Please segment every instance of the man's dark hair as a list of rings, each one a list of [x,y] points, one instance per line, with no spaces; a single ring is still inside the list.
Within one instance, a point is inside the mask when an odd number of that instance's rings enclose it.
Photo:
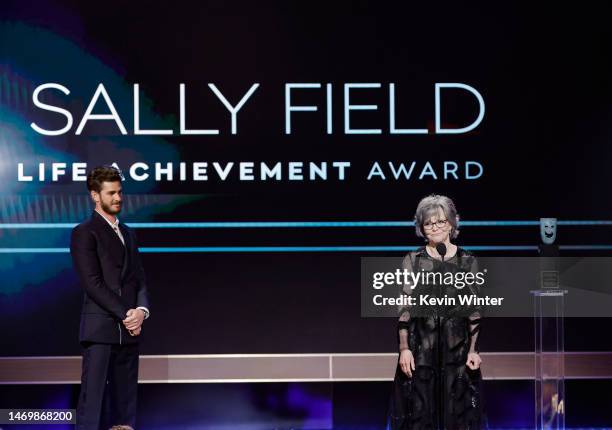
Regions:
[[[113,166],[107,165],[99,166],[90,171],[87,177],[87,187],[88,191],[95,191],[99,193],[101,191],[103,182],[121,182],[122,178],[120,170]]]

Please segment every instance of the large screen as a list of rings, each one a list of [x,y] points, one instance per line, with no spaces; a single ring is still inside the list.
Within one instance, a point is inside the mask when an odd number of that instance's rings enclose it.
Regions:
[[[608,165],[612,155],[607,126],[610,116],[610,37],[606,26],[582,23],[580,12],[540,7],[455,5],[429,7],[413,3],[331,2],[320,8],[306,3],[210,2],[205,6],[146,5],[125,1],[103,7],[97,3],[60,1],[29,4],[8,1],[0,13],[0,314],[2,355],[72,355],[78,353],[78,326],[82,294],[69,255],[71,227],[92,215],[93,206],[85,185],[86,172],[97,165],[114,164],[122,170],[125,205],[119,220],[135,228],[152,301],[142,351],[151,354],[356,352],[395,352],[394,319],[360,317],[360,257],[400,256],[422,244],[411,223],[419,199],[434,192],[453,198],[463,221],[457,243],[480,255],[536,255],[540,217],[559,218],[558,240],[563,254],[608,254],[611,205],[605,188],[612,180]],[[492,321],[498,335],[523,327],[526,337],[482,336],[488,350],[531,349],[530,321]],[[567,349],[604,349],[603,337],[579,330],[589,322],[571,321]],[[587,16],[607,16],[590,10]]]

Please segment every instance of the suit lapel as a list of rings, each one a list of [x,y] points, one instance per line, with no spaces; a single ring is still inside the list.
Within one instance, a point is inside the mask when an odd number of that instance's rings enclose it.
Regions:
[[[121,240],[114,230],[113,228],[105,218],[96,211],[94,211],[92,218],[96,220],[101,227],[103,231],[104,231],[108,234],[112,235],[113,239],[117,239],[116,240],[122,247],[123,245],[122,241]]]
[[[125,243],[124,259],[123,264],[121,275],[122,280],[127,272],[128,267],[130,263],[131,243],[130,233],[128,229],[120,222],[119,228],[123,236]]]
[[[98,226],[98,230],[108,238],[110,247],[109,252],[119,258],[119,260],[125,262],[125,258],[126,250],[121,240],[114,230],[104,218],[95,210],[91,218],[96,221]],[[124,268],[125,270],[125,263]]]

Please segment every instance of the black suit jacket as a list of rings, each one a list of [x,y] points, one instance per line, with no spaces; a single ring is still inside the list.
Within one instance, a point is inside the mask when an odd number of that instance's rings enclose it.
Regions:
[[[91,342],[117,344],[137,343],[140,336],[130,336],[122,322],[128,310],[140,306],[149,307],[145,278],[135,236],[132,230],[123,223],[118,224],[125,241],[125,247],[119,237],[105,219],[95,210],[90,219],[76,226],[72,231],[70,248],[74,266],[85,294],[82,308],[79,341],[84,342]]]

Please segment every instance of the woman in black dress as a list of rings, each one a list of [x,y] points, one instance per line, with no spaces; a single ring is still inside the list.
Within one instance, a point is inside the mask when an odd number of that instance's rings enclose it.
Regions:
[[[454,430],[480,429],[485,427],[482,404],[482,378],[480,370],[481,360],[478,349],[478,340],[482,308],[448,305],[404,307],[400,309],[398,332],[400,354],[393,384],[388,425],[393,430],[439,429]],[[403,265],[409,272],[440,272],[444,274],[463,272],[478,272],[477,261],[471,253],[451,243],[458,235],[458,215],[451,199],[441,195],[433,195],[423,198],[417,208],[415,219],[416,234],[426,240],[427,244],[406,256]],[[403,293],[417,297],[422,294],[427,294],[431,297],[457,297],[462,294],[479,294],[479,288],[475,283],[462,287],[442,283],[436,282],[425,285],[421,282],[415,285],[407,284],[403,285]]]

